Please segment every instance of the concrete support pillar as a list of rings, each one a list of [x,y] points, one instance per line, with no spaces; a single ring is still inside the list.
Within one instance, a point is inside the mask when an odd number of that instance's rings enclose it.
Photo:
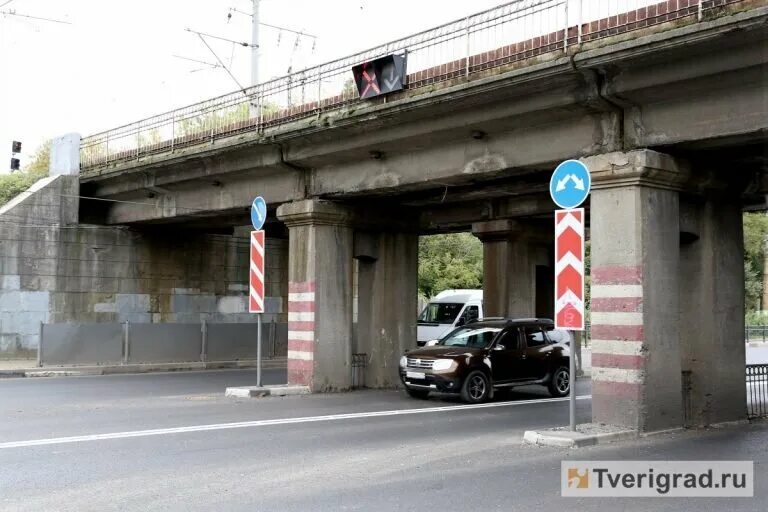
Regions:
[[[697,201],[686,208],[693,225],[681,239],[680,322],[680,333],[682,353],[682,369],[689,375],[684,396],[688,425],[700,426],[746,419],[744,316],[744,294],[743,235],[741,205],[738,198],[723,193],[716,199]]]
[[[334,203],[316,200],[305,200],[279,206],[277,216],[289,228],[289,255],[288,272],[289,288],[288,383],[307,385],[314,391],[347,390],[351,385],[352,293],[353,231],[349,223],[349,215],[346,209]]]
[[[676,189],[687,174],[672,157],[647,150],[588,157],[586,162],[592,174],[593,190],[591,197],[591,274],[592,396],[593,421],[621,425],[643,431],[652,431],[682,426],[682,398],[679,306],[680,262],[679,194]]]
[[[485,316],[532,317],[539,315],[545,316],[551,309],[543,306],[537,309],[537,290],[536,267],[550,264],[549,251],[538,242],[533,234],[536,231],[515,220],[496,220],[473,224],[472,232],[483,242],[483,276],[484,308]],[[551,290],[551,282],[545,282],[540,288],[539,293],[544,294]],[[548,293],[551,298],[554,293]]]
[[[418,286],[418,236],[410,233],[356,233],[355,256],[359,262],[359,290],[357,351],[367,354],[367,366],[365,372],[365,386],[375,388],[395,388],[399,383],[398,362],[405,349],[415,348]]]

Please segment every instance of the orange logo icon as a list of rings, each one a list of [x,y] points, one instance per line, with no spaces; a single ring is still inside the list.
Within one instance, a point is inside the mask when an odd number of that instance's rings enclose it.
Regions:
[[[571,488],[585,489],[589,487],[589,477],[588,470],[580,470],[576,468],[568,468],[567,474],[568,482],[568,487]]]

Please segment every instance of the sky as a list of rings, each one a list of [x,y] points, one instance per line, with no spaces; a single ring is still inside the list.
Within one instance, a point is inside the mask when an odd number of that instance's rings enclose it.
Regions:
[[[239,89],[238,84],[250,85],[251,49],[213,38],[206,39],[215,55],[187,28],[250,44],[252,0],[0,0],[0,173],[8,171],[12,139],[23,142],[22,166],[27,163],[37,147],[48,139],[72,132],[87,136]],[[317,39],[267,27],[261,27],[260,81],[264,81],[348,55],[505,3],[499,0],[260,0],[260,21],[311,35]],[[576,5],[581,4],[585,20],[627,11],[658,0],[570,0],[569,23],[576,24]],[[489,39],[472,44],[497,48],[497,39],[521,39],[535,35],[516,32],[534,30],[537,35],[562,25],[548,13],[539,17],[541,24],[522,22],[521,28],[510,27],[514,35],[490,31],[481,35]],[[184,59],[215,63],[218,57],[233,72],[234,80],[225,70]],[[63,24],[23,18],[21,14],[55,19],[69,23]],[[412,64],[416,64],[416,54],[411,54]]]
[[[247,43],[251,37],[251,17],[236,12],[228,22],[230,8],[252,13],[252,0],[13,0],[0,10],[64,20],[72,25],[57,24],[0,14],[0,158],[0,172],[7,172],[12,139],[23,141],[22,166],[38,146],[49,138],[72,132],[88,135],[239,89],[225,71],[174,57],[176,55],[213,63],[217,61],[196,35],[186,32],[185,27]],[[260,21],[318,36],[315,46],[310,37],[303,37],[296,48],[296,35],[266,27],[261,28],[260,80],[285,75],[290,65],[296,70],[340,57],[497,5],[500,0],[386,0],[261,0]],[[210,39],[211,47],[232,70],[237,80],[246,85],[250,83],[250,49]]]

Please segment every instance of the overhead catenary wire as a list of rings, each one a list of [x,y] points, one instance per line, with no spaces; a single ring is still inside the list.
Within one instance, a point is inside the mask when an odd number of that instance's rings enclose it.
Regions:
[[[60,24],[68,25],[72,25],[72,23],[67,21],[55,19],[24,14],[19,13],[14,10],[10,10],[6,11],[0,11],[0,15],[13,16],[30,19]]]
[[[267,27],[286,32],[289,32],[301,36],[305,36],[316,40],[319,37],[304,31],[299,31],[284,27],[263,22],[259,21],[259,25]],[[248,16],[252,16],[252,14],[239,10],[235,8],[230,8],[230,11],[234,12]]]

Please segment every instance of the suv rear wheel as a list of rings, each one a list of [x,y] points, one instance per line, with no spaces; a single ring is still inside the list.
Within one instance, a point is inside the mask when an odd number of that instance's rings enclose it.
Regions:
[[[571,380],[568,367],[562,366],[556,369],[548,386],[550,394],[555,397],[562,397],[568,395],[570,391]]]
[[[489,398],[491,387],[489,380],[485,373],[481,371],[472,371],[464,381],[461,391],[461,398],[468,403],[481,403]]]

